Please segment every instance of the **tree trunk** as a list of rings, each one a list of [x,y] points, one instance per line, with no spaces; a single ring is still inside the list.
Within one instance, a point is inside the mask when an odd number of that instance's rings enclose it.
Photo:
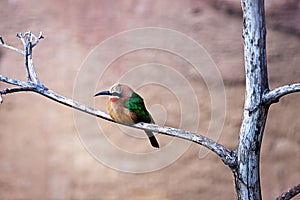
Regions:
[[[241,128],[237,152],[238,165],[234,171],[237,199],[249,199],[256,200],[261,199],[260,174],[259,164],[260,162],[260,152],[263,134],[269,106],[263,103],[262,95],[269,90],[268,85],[266,55],[266,41],[265,43],[266,33],[264,15],[264,0],[242,0],[242,4],[244,24],[243,28],[244,48],[245,69],[246,75],[246,90],[243,120]]]

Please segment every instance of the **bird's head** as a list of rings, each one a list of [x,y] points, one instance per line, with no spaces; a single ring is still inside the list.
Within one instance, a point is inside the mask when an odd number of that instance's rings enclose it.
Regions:
[[[107,95],[109,96],[109,100],[112,102],[116,101],[122,98],[123,99],[125,99],[130,98],[133,91],[129,86],[123,84],[117,83],[113,85],[109,90],[105,90],[95,94],[94,96],[103,95]]]

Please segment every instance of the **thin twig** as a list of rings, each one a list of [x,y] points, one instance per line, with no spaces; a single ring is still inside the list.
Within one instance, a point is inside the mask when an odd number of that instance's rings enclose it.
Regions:
[[[270,104],[278,102],[280,98],[288,94],[294,93],[296,92],[300,92],[300,83],[295,83],[297,84],[291,84],[279,87],[273,90],[269,91],[263,95],[263,102],[266,104]]]
[[[0,41],[2,44],[6,44],[5,43],[1,35],[0,36]]]
[[[1,75],[0,76],[0,81],[13,85],[19,86],[22,87],[26,87],[31,86],[31,83],[29,82],[25,82],[20,80],[12,79],[8,77]]]
[[[44,37],[41,31],[38,37],[36,37],[36,36],[32,34],[33,38],[34,36],[34,41],[32,43],[32,48],[36,46],[42,38],[43,40],[44,38]]]
[[[0,95],[4,95],[17,92],[31,91],[33,88],[31,87],[19,87],[15,88],[7,88],[3,90],[0,90]]]
[[[4,38],[3,40],[2,36],[0,36],[0,43],[1,41],[0,45],[4,47],[17,52],[21,54],[25,55],[25,51],[19,49],[11,46],[5,43]]]
[[[278,197],[277,196],[276,200],[288,200],[294,197],[300,193],[300,184],[298,185],[297,185],[294,187],[290,189],[286,192],[282,194]]]
[[[24,47],[25,43],[24,37],[22,33],[17,33],[16,36],[17,37],[20,39]]]

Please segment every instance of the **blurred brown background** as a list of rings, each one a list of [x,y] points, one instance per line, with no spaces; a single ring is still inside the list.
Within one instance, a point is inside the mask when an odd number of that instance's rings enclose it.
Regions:
[[[99,163],[85,150],[78,137],[74,123],[72,110],[31,92],[4,96],[4,103],[0,107],[0,199],[166,199],[170,200],[181,199],[235,199],[235,194],[231,172],[212,152],[202,160],[198,158],[199,146],[193,144],[180,159],[168,167],[155,172],[143,174],[129,174],[116,171]],[[0,0],[0,33],[8,44],[21,47],[20,43],[15,37],[15,33],[30,30],[37,34],[42,30],[46,39],[34,49],[34,61],[39,77],[46,86],[67,97],[72,97],[73,84],[82,63],[88,54],[98,43],[119,32],[135,28],[154,26],[173,29],[192,37],[206,49],[220,70],[225,84],[227,100],[226,122],[219,142],[232,150],[236,147],[243,109],[244,93],[244,82],[241,8],[239,1],[221,0],[153,1],[139,0],[115,1],[101,0],[72,1],[48,0],[42,1]],[[299,94],[292,94],[271,107],[263,142],[261,164],[261,179],[264,199],[273,199],[288,188],[300,182],[300,147]],[[271,88],[290,83],[300,82],[299,56],[300,52],[300,5],[298,0],[266,0],[267,43],[269,79]],[[7,76],[24,80],[25,74],[22,56],[0,47],[0,73]],[[204,125],[200,125],[199,131],[205,130],[210,114],[209,103],[204,100],[208,97],[203,97],[200,107]],[[205,87],[190,74],[191,81],[195,84],[199,83],[199,90]],[[160,141],[165,141],[169,137],[158,135]],[[6,84],[0,83],[1,89],[5,88]],[[115,126],[109,122],[105,126]],[[151,98],[145,98],[151,103]]]

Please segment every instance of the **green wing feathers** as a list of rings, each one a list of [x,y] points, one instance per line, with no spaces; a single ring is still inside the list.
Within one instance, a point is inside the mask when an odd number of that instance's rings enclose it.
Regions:
[[[132,118],[135,122],[135,123],[142,122],[150,123],[154,123],[154,122],[151,116],[147,110],[144,103],[143,99],[137,94],[136,93],[132,93],[131,98],[127,101],[125,103],[125,107],[131,112]],[[159,148],[159,144],[155,137],[151,131],[147,131],[145,130],[146,133],[152,146],[156,148]]]
[[[127,101],[125,103],[125,107],[129,109],[130,112],[134,113],[136,117],[135,116],[135,123],[142,122],[150,123],[153,122],[151,115],[149,113],[146,108],[143,100],[138,94],[134,93],[132,93],[131,98]]]

